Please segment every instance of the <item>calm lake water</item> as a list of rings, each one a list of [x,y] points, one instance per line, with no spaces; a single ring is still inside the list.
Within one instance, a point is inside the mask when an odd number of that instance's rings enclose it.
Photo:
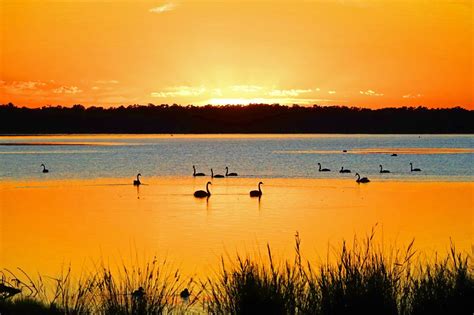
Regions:
[[[225,166],[245,177],[288,178],[345,178],[336,171],[342,166],[372,178],[431,180],[473,180],[474,135],[272,135],[119,135],[104,135],[84,136],[67,136],[0,137],[0,177],[4,179],[44,179],[123,177],[132,177],[140,171],[144,178],[154,176],[186,176],[191,174],[193,164],[202,172],[209,174],[211,166],[215,173],[224,173]],[[45,176],[40,171],[40,163],[45,163],[51,172]],[[323,167],[332,169],[331,173],[318,172],[318,162],[322,163]],[[379,176],[379,163],[392,173]],[[410,173],[410,162],[424,171],[417,173]],[[397,153],[398,157],[392,157],[391,153]]]
[[[473,245],[473,178],[474,136],[308,135],[303,136],[275,135],[159,136],[161,135],[1,137],[0,154],[0,267],[12,268],[21,267],[33,274],[37,272],[53,276],[70,263],[78,273],[102,260],[117,263],[137,256],[166,258],[185,273],[207,276],[218,269],[220,257],[237,253],[264,253],[269,242],[276,257],[293,258],[295,231],[301,234],[303,254],[309,259],[325,259],[329,248],[338,246],[343,239],[352,240],[355,234],[362,238],[377,225],[377,239],[388,248],[402,247],[414,239],[416,248],[422,253],[444,252],[450,247],[450,238],[461,251],[470,253]],[[193,198],[193,191],[203,188],[209,177],[195,178],[191,176],[193,163],[206,174],[212,166],[216,172],[223,173],[225,165],[241,175],[237,178],[212,179],[212,196],[207,200]],[[365,185],[355,184],[353,175],[336,172],[342,165],[371,178],[372,182]],[[250,198],[248,193],[260,180],[264,182],[262,199]],[[142,172],[144,185],[137,188],[131,184],[136,172]],[[317,162],[334,171],[327,173],[318,172]],[[420,173],[410,173],[409,162],[422,169]],[[40,163],[45,163],[50,170],[48,174],[41,173]],[[390,174],[379,174],[379,164],[390,170]]]

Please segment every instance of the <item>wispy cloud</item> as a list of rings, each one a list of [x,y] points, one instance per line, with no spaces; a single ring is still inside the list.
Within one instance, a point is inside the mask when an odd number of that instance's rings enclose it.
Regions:
[[[385,94],[381,93],[378,93],[373,90],[369,90],[371,89],[364,91],[360,91],[360,94],[368,96],[382,96]]]
[[[419,94],[410,94],[412,93],[405,95],[401,96],[406,99],[417,98],[419,98],[423,96],[424,95],[417,93]]]
[[[60,94],[77,94],[82,92],[83,91],[76,86],[61,86],[57,88],[52,90],[53,93]]]
[[[310,89],[289,89],[285,90],[276,89],[269,91],[268,95],[276,97],[295,97],[300,95],[301,94],[306,93],[310,93],[313,91]]]
[[[150,9],[149,8],[149,12],[154,13],[162,13],[174,10],[176,8],[176,4],[172,3],[167,3]]]
[[[38,81],[19,81],[7,82],[2,80],[1,82],[0,80],[0,87],[6,90],[6,92],[11,93],[23,92],[26,90],[35,90],[40,89],[46,85],[46,83]]]
[[[229,88],[234,92],[252,93],[256,93],[259,92],[263,90],[263,87],[255,85],[234,85]]]
[[[201,87],[179,86],[178,87],[174,87],[168,88],[163,91],[153,92],[150,94],[152,98],[153,97],[165,98],[168,97],[179,97],[177,96],[184,97],[197,96],[201,95],[206,92],[206,88],[202,87]]]
[[[332,90],[328,91],[329,95],[330,93],[331,95],[336,94],[336,91]]]
[[[120,82],[117,80],[98,80],[94,82],[97,84],[117,84]]]
[[[290,105],[295,104],[304,105],[325,104],[335,102],[331,99],[301,98],[282,97],[284,98],[214,98],[204,101],[198,103],[204,105],[210,104],[213,105],[238,105],[261,104],[275,104]],[[344,101],[337,101],[340,102],[346,102]]]

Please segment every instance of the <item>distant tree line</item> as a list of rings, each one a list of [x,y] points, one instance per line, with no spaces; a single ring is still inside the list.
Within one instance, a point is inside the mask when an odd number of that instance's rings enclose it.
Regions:
[[[75,105],[71,107],[50,106],[34,109],[8,104],[0,105],[0,134],[72,133],[474,133],[474,111],[458,107],[447,109],[430,109],[423,107],[411,107],[372,109],[338,106],[285,106],[277,104],[254,104],[246,106],[227,105],[221,106],[140,105],[135,105],[106,108],[92,106],[87,108],[81,105]]]

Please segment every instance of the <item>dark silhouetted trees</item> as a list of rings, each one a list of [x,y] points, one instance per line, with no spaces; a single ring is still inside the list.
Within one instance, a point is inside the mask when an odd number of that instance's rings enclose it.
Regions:
[[[449,109],[430,109],[423,107],[386,108],[373,110],[364,108],[335,106],[319,106],[305,107],[296,105],[290,106],[259,104],[244,106],[202,106],[156,105],[150,104],[142,106],[134,105],[106,108],[93,106],[87,108],[79,104],[72,107],[51,106],[34,109],[23,107],[17,107],[11,104],[0,105],[0,134],[63,133],[474,133],[474,111],[458,107]]]

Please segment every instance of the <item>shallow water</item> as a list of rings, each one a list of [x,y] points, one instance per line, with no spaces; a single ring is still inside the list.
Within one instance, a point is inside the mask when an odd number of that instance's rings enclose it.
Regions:
[[[69,136],[0,136],[0,179],[46,179],[122,177],[133,177],[138,171],[146,177],[159,176],[189,176],[192,172],[192,164],[196,165],[199,171],[209,174],[211,166],[216,173],[224,173],[225,166],[245,177],[286,178],[347,178],[337,172],[342,166],[375,179],[415,180],[472,181],[474,177],[473,159],[474,155],[474,136],[470,135],[89,135],[73,135]],[[40,163],[45,163],[50,171],[47,175],[41,173]],[[318,162],[334,172],[318,172]],[[379,174],[379,164],[390,170],[390,174]],[[421,168],[422,172],[410,172],[410,161],[417,168]],[[397,157],[392,157],[391,153],[398,153]]]
[[[151,259],[154,255],[166,259],[185,274],[206,276],[218,270],[220,257],[239,253],[266,253],[265,245],[269,243],[278,259],[294,257],[294,235],[298,231],[302,239],[302,249],[305,257],[314,261],[325,260],[328,252],[328,245],[338,247],[343,239],[352,240],[355,234],[363,238],[376,225],[376,240],[388,248],[406,246],[414,237],[416,249],[430,256],[434,251],[447,252],[451,238],[460,251],[470,253],[473,242],[473,183],[469,182],[395,181],[377,181],[364,185],[357,184],[351,179],[286,179],[264,178],[263,195],[261,199],[249,197],[248,191],[255,188],[257,180],[252,178],[236,178],[214,179],[209,200],[192,197],[194,190],[202,189],[208,179],[184,177],[151,177],[143,180],[145,184],[138,188],[133,186],[129,178],[109,178],[80,180],[0,181],[0,216],[1,235],[0,266],[11,269],[20,266],[33,275],[37,271],[52,277],[69,264],[77,271],[86,270],[101,260],[115,264],[138,257]]]
[[[137,255],[166,257],[185,273],[207,275],[218,268],[221,255],[264,252],[267,242],[272,246],[274,254],[281,258],[291,258],[294,253],[294,235],[298,231],[302,237],[304,255],[310,259],[326,259],[329,244],[337,247],[343,239],[351,240],[356,233],[361,238],[377,225],[377,237],[385,247],[407,245],[414,237],[416,246],[422,252],[447,251],[451,239],[461,251],[470,252],[474,243],[473,186],[474,137],[445,135],[197,135],[70,135],[66,136],[0,136],[0,266],[9,268],[22,267],[27,271],[53,275],[70,262],[77,271],[100,260],[119,262]],[[193,163],[200,171],[208,174],[211,167],[222,174],[226,165],[240,177],[212,180],[212,196],[207,200],[199,200],[191,196],[196,189],[203,189],[209,177],[191,177]],[[248,193],[261,179],[264,183],[264,195],[261,199],[249,198]],[[354,180],[355,170],[373,181],[366,185],[357,185]],[[138,188],[131,185],[136,172],[141,172],[143,185]],[[342,166],[353,170],[352,175],[335,172]],[[318,172],[318,161],[333,172]],[[415,173],[410,172],[409,161],[423,171]],[[390,170],[391,174],[379,174],[379,164]],[[44,175],[39,167],[44,162],[51,172]]]

